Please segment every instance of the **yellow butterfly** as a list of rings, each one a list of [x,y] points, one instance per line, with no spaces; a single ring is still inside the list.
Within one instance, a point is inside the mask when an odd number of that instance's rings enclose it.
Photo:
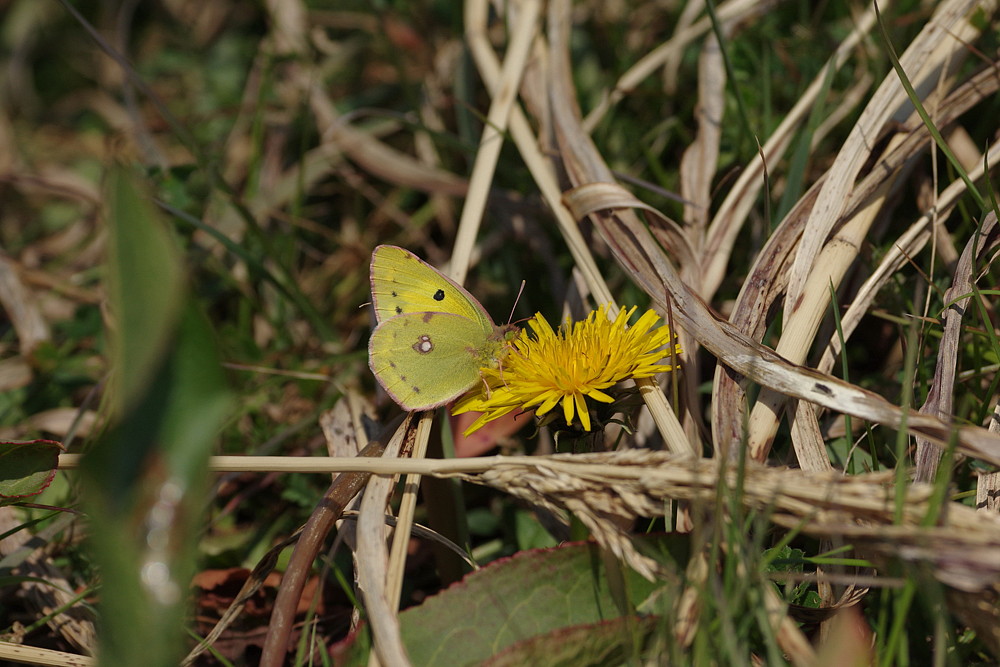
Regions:
[[[516,336],[517,329],[514,325],[497,326],[479,302],[464,288],[407,250],[395,246],[379,245],[373,253],[370,272],[372,299],[378,323],[369,342],[369,365],[375,376],[386,391],[400,406],[409,411],[437,408],[459,397],[481,380],[480,368],[498,365],[510,350],[507,341]]]

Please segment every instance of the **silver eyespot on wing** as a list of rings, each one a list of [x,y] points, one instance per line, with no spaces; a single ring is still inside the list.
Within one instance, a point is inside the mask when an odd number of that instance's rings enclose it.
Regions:
[[[418,337],[417,342],[412,345],[412,349],[419,354],[427,354],[434,350],[434,346],[430,336],[426,334],[423,334]]]

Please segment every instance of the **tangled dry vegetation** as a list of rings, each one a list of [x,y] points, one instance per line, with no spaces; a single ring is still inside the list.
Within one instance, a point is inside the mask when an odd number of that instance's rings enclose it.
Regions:
[[[743,100],[733,98],[731,46],[782,3],[728,0],[709,17],[700,2],[686,3],[664,36],[644,35],[624,6],[561,1],[503,3],[498,19],[485,1],[469,0],[463,10],[465,35],[438,36],[430,49],[408,25],[386,22],[400,48],[428,49],[420,70],[420,105],[403,118],[345,114],[334,90],[322,83],[351,57],[346,46],[331,43],[313,20],[334,19],[294,2],[271,3],[260,57],[280,70],[275,116],[306,106],[318,141],[290,165],[268,154],[257,174],[267,184],[241,198],[240,205],[208,205],[192,244],[220,262],[216,234],[237,242],[273,227],[303,192],[320,197],[329,178],[358,193],[373,206],[368,220],[340,210],[336,230],[308,228],[336,248],[310,268],[293,270],[306,301],[333,291],[342,354],[364,342],[361,317],[351,311],[365,288],[365,251],[384,240],[417,248],[431,237],[455,239],[447,252],[461,282],[477,250],[485,257],[513,238],[527,250],[548,257],[557,240],[572,255],[573,284],[559,291],[566,303],[620,303],[623,283],[635,284],[678,333],[683,350],[680,374],[639,384],[648,410],[620,438],[619,452],[393,463],[400,451],[424,459],[431,426],[428,414],[384,438],[383,461],[344,469],[314,514],[286,572],[310,567],[334,521],[356,491],[366,485],[354,537],[359,584],[382,664],[406,664],[405,651],[395,622],[407,545],[421,476],[453,477],[494,488],[559,516],[574,515],[602,546],[650,579],[667,575],[635,545],[632,529],[637,519],[663,517],[683,531],[728,520],[724,496],[771,523],[830,545],[851,545],[855,557],[868,560],[874,569],[832,567],[816,573],[826,608],[858,604],[900,562],[928,573],[947,590],[947,607],[990,651],[1000,655],[1000,408],[997,401],[997,269],[1000,227],[985,170],[1000,159],[995,122],[1000,61],[996,60],[996,2],[948,0],[912,10],[921,27],[897,48],[895,67],[879,69],[880,81],[858,64],[868,58],[889,62],[896,56],[881,36],[894,7],[858,5],[841,38],[768,133],[748,131],[760,144],[743,164],[727,163],[736,152],[726,124],[746,124]],[[625,185],[625,159],[600,139],[623,137],[605,128],[650,102],[650,79],[662,100],[694,93],[693,109],[679,121],[690,135],[671,181],[679,196],[672,202],[653,186]],[[463,40],[488,96],[483,131],[468,180],[438,155],[436,134],[453,131],[448,110]],[[581,60],[573,33],[628,23],[633,39],[632,65],[603,90],[580,90]],[[17,292],[40,277],[5,259],[5,302],[23,355],[48,336],[32,299]],[[265,65],[256,66],[241,102],[247,119],[234,124],[218,177],[239,183],[250,171],[251,113]],[[698,595],[714,566],[707,549],[691,558],[673,629],[677,642],[690,643],[698,627]],[[784,603],[770,590],[765,603],[780,649],[795,664],[814,664],[818,656]],[[278,664],[285,654],[292,616],[272,622],[263,664]],[[502,146],[509,145],[527,172],[516,193],[498,172]],[[385,508],[397,487],[388,473],[409,474],[395,521],[395,538],[385,544]],[[904,285],[916,310],[887,313],[879,295]],[[406,209],[406,193],[426,193],[425,219],[434,221],[432,231],[415,224]],[[7,155],[4,180],[16,190],[38,185]],[[359,408],[330,439],[331,453],[343,455],[344,432],[360,424]],[[122,131],[129,149],[141,154],[144,122]],[[291,583],[274,604],[295,606],[298,591]],[[368,24],[362,15],[335,15],[361,32]],[[312,323],[307,315],[289,328],[293,337]],[[658,11],[653,2],[637,6],[642,17]],[[768,202],[787,199],[774,219]],[[993,349],[970,362],[970,348]]]
[[[929,563],[936,578],[956,590],[954,610],[995,649],[1000,635],[996,612],[1000,527],[992,499],[998,477],[988,473],[977,476],[978,511],[954,501],[941,503],[929,482],[937,478],[944,450],[994,465],[1000,462],[1000,420],[995,397],[987,397],[993,413],[983,424],[962,424],[954,414],[956,376],[963,320],[974,297],[995,322],[994,300],[975,290],[1000,246],[1000,230],[991,211],[962,249],[942,240],[958,200],[997,158],[998,143],[954,157],[968,172],[929,196],[919,216],[895,239],[881,242],[888,251],[853,291],[836,330],[821,330],[820,323],[876,224],[897,208],[900,190],[915,173],[913,161],[936,141],[929,124],[946,132],[948,146],[972,146],[962,131],[962,115],[997,93],[996,64],[986,63],[963,77],[954,76],[981,31],[968,17],[986,8],[979,3],[943,3],[898,59],[912,89],[908,91],[894,70],[870,94],[857,97],[861,112],[829,167],[778,223],[754,260],[726,320],[709,308],[732,259],[733,246],[766,184],[767,166],[779,164],[829,76],[876,27],[876,8],[869,7],[796,105],[729,189],[721,205],[712,205],[727,80],[723,57],[705,19],[677,29],[674,38],[647,54],[584,120],[579,114],[570,49],[571,15],[565,4],[551,3],[544,36],[525,65],[521,93],[531,121],[515,106],[506,128],[550,206],[589,290],[597,302],[612,300],[578,225],[589,220],[630,278],[642,288],[682,335],[684,380],[675,397],[680,423],[655,390],[642,392],[667,449],[675,455],[714,450],[715,460],[691,460],[643,451],[504,463],[465,478],[491,485],[542,506],[568,510],[586,524],[599,541],[638,570],[655,577],[655,565],[635,551],[623,527],[640,517],[661,515],[670,502],[713,500],[720,484],[736,489],[734,461],[743,447],[752,461],[766,464],[783,414],[790,418],[794,468],[750,467],[742,471],[740,501],[751,507],[770,508],[772,521],[813,535],[848,540],[863,554]],[[587,130],[647,72],[666,65],[665,81],[675,80],[676,55],[689,39],[700,39],[697,133],[680,166],[680,191],[684,201],[683,224],[674,222],[621,187]],[[878,291],[931,243],[946,257],[951,282],[945,294],[933,382],[923,405],[914,410],[830,374],[836,358],[872,307]],[[902,476],[891,472],[845,477],[832,466],[819,419],[827,410],[910,433],[915,467]],[[497,98],[514,83],[508,67],[502,74],[493,51],[470,41],[480,73]],[[717,362],[711,394],[710,441],[703,443],[698,386],[703,348]],[[718,10],[724,33],[735,31],[766,9],[767,3],[728,3]],[[782,623],[778,636],[783,648],[799,663],[815,659],[794,628]],[[780,306],[784,320],[773,351],[758,342]],[[763,387],[748,415],[746,391],[751,382]],[[570,188],[559,188],[551,164],[564,171]],[[927,118],[913,110],[915,88]],[[992,377],[982,377],[983,389],[996,389]],[[898,497],[893,485],[906,485],[905,496]]]

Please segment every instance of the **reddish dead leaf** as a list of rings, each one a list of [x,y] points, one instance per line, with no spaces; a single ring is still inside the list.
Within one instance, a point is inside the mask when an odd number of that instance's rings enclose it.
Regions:
[[[485,454],[531,421],[531,416],[523,413],[511,413],[489,423],[468,436],[463,435],[464,430],[479,417],[480,413],[472,412],[450,417],[454,438],[455,454],[456,458],[475,457]]]
[[[876,664],[875,657],[872,647],[872,630],[863,616],[858,605],[845,608],[830,621],[831,626],[829,634],[819,649],[816,663],[817,667],[863,667]]]
[[[387,39],[395,46],[404,51],[411,52],[415,52],[424,50],[425,42],[419,33],[410,25],[394,17],[388,17],[385,21],[383,25]]]
[[[228,660],[239,662],[253,661],[258,658],[267,636],[268,626],[281,577],[280,573],[272,572],[265,580],[259,591],[249,599],[239,617],[221,636],[213,646],[216,651]],[[195,591],[197,632],[202,636],[207,635],[232,603],[251,572],[243,567],[230,569],[204,570],[195,576],[192,583]],[[297,635],[308,615],[321,619],[328,616],[328,607],[324,595],[317,596],[317,588],[323,582],[317,577],[312,577],[306,583],[296,611],[297,624],[292,646],[298,641]],[[197,664],[216,664],[207,652],[201,656]],[[348,607],[333,615],[339,618],[348,618],[351,611]],[[324,627],[321,631],[331,631],[330,627]],[[344,625],[338,634],[347,629]]]

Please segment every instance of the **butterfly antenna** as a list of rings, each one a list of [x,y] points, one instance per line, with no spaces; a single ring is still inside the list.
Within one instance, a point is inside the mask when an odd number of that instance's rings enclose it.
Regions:
[[[526,281],[522,280],[520,286],[518,294],[516,298],[509,317],[507,325],[511,324],[516,307],[525,287],[525,282]]]

